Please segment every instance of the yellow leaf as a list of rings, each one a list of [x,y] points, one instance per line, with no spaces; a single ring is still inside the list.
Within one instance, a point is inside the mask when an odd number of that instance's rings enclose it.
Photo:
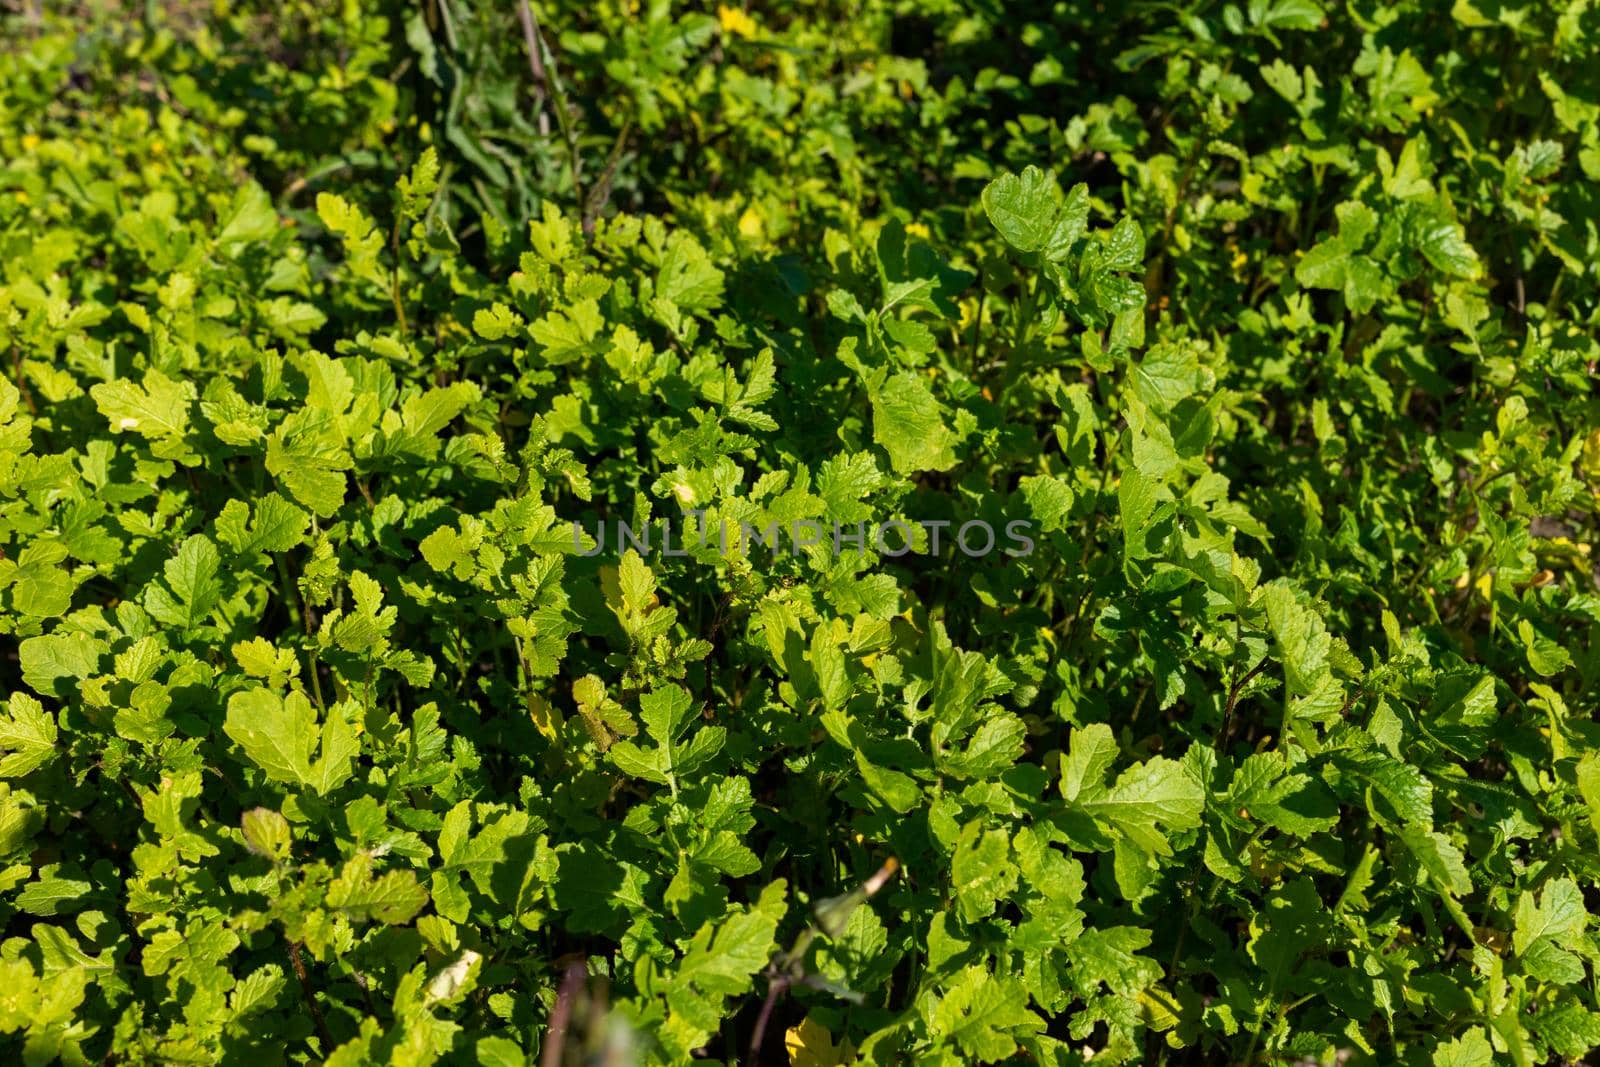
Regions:
[[[546,700],[537,694],[529,693],[526,698],[526,702],[532,722],[542,735],[553,740],[559,735],[561,724],[561,714]]]
[[[601,565],[598,575],[600,582],[602,593],[607,603],[615,605],[621,603],[621,590],[619,568],[614,565]]]
[[[753,206],[745,209],[738,221],[738,229],[741,235],[748,238],[756,238],[761,236],[764,229],[764,221],[760,212]]]
[[[1596,429],[1587,436],[1582,447],[1581,458],[1581,468],[1590,480],[1600,482],[1600,429]]]
[[[1174,995],[1159,987],[1152,987],[1138,994],[1138,1000],[1142,1015],[1147,1026],[1156,1031],[1170,1030],[1180,1022],[1183,1012],[1182,1005]]]
[[[855,1050],[847,1040],[836,1047],[828,1030],[808,1016],[799,1026],[791,1029],[785,1034],[785,1047],[789,1055],[791,1067],[836,1067],[855,1062]]]

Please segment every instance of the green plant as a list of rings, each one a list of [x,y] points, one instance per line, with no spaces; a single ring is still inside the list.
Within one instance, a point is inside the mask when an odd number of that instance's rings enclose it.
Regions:
[[[462,1063],[901,1062],[1578,1063],[1600,1045],[1590,902],[1600,882],[1600,600],[1591,552],[1600,502],[1600,402],[1594,393],[1600,77],[1592,6],[1257,3],[1005,9],[942,2],[725,6],[300,4],[0,15],[0,609],[0,1045],[26,1063]],[[1021,532],[974,551],[963,530]]]

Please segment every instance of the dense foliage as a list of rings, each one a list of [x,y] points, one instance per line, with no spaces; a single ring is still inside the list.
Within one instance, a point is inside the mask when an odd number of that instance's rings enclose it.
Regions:
[[[1599,509],[1600,7],[1588,0],[966,4],[948,0],[831,0],[692,9],[666,1],[218,0],[211,4],[12,5],[0,24],[0,816],[0,1043],[8,1062],[433,1064],[920,1063],[1399,1063],[1446,1067],[1579,1061],[1599,1045],[1600,601],[1592,552]],[[968,552],[953,533],[974,522],[1031,529],[1032,552]],[[833,537],[889,521],[917,529],[908,554]],[[798,552],[718,530],[820,528]],[[667,521],[678,540],[619,552],[614,532]]]

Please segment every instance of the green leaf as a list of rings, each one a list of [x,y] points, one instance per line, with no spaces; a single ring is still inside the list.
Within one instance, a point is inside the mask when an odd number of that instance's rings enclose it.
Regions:
[[[938,762],[941,769],[957,778],[976,779],[995,777],[1017,764],[1025,752],[1027,725],[1015,715],[1000,713],[981,723],[958,751],[939,753]]]
[[[691,943],[677,972],[678,981],[690,983],[708,993],[725,996],[742,994],[752,988],[752,976],[766,966],[775,949],[774,938],[778,923],[786,910],[785,901],[786,885],[781,879],[767,885],[750,908],[740,910],[716,928],[702,927]]]
[[[297,691],[282,697],[270,690],[259,688],[235,693],[229,700],[223,730],[270,780],[310,788],[323,795],[331,792],[350,777],[352,759],[360,745],[351,727],[343,719],[333,718],[319,730],[316,713],[305,695]],[[313,760],[320,741],[320,754]]]
[[[597,303],[590,298],[572,303],[565,311],[554,310],[529,325],[529,334],[542,348],[542,355],[547,364],[558,365],[574,362],[598,350],[603,322]]]
[[[1438,1044],[1432,1055],[1432,1067],[1491,1067],[1494,1061],[1493,1050],[1483,1027],[1473,1027],[1456,1039]]]
[[[971,1061],[990,1063],[1009,1059],[1017,1049],[1019,1040],[1044,1029],[1044,1020],[1028,1009],[1028,994],[1021,984],[989,973],[980,966],[969,966],[953,978],[932,1012],[931,1027],[936,1034],[952,1042]]]
[[[340,238],[345,254],[345,265],[352,275],[381,288],[386,286],[389,280],[379,261],[384,236],[377,230],[369,217],[343,197],[333,193],[319,192],[315,202],[317,215],[329,231]]]
[[[680,737],[692,720],[693,701],[688,691],[679,686],[670,686],[640,696],[640,717],[648,734],[665,748]]]
[[[449,386],[431,388],[406,400],[401,409],[401,422],[407,433],[419,438],[429,438],[435,436],[481,394],[473,383],[457,382]]]
[[[1133,996],[1159,979],[1161,975],[1160,965],[1137,953],[1151,943],[1151,932],[1136,927],[1120,926],[1085,930],[1069,947],[1068,954],[1072,962],[1074,983],[1086,995],[1096,992],[1102,983],[1114,993],[1123,996]]]
[[[1297,695],[1306,695],[1316,692],[1322,679],[1327,673],[1332,640],[1319,614],[1305,604],[1295,589],[1285,583],[1275,582],[1262,589],[1263,601],[1278,657],[1283,665],[1290,692]]]
[[[1160,343],[1153,346],[1133,370],[1132,381],[1141,400],[1153,411],[1160,413],[1168,412],[1182,400],[1196,393],[1203,386],[1205,378],[1199,366],[1195,349],[1190,345]]]
[[[424,149],[413,166],[409,175],[403,177],[397,182],[396,191],[401,218],[412,219],[419,218],[427,208],[439,186],[440,166],[437,153],[434,147],[430,146]]]
[[[287,820],[278,812],[264,808],[255,808],[245,812],[242,818],[242,834],[247,847],[257,854],[266,856],[278,862],[288,859],[292,843],[292,833]]]
[[[1475,251],[1468,243],[1460,226],[1441,212],[1428,214],[1421,223],[1416,237],[1418,248],[1432,265],[1445,273],[1464,278],[1474,278],[1479,272],[1479,260]]]
[[[271,780],[302,785],[309,783],[311,775],[311,762],[317,739],[316,714],[310,702],[303,694],[294,691],[285,699],[267,689],[253,689],[234,694],[229,700],[224,731]]]
[[[1399,836],[1416,858],[1433,885],[1443,893],[1461,896],[1470,894],[1473,888],[1471,879],[1467,872],[1462,852],[1445,834],[1414,825],[1406,825],[1399,828]]]
[[[123,378],[91,387],[90,392],[100,413],[108,420],[113,433],[136,433],[150,440],[182,438],[190,429],[190,406],[193,400],[192,385],[174,380],[153,368],[146,372],[141,385]]]
[[[1582,893],[1576,882],[1566,877],[1546,883],[1537,901],[1533,893],[1525,891],[1519,895],[1514,918],[1513,949],[1527,972],[1544,980],[1564,984],[1582,982],[1586,970],[1578,957],[1568,950],[1578,948],[1583,942],[1588,916]]]
[[[55,721],[33,697],[20,692],[12,692],[8,699],[7,715],[0,717],[0,749],[6,753],[0,760],[0,778],[15,778],[24,776],[53,759],[56,754],[57,728]]]
[[[1007,173],[989,183],[980,194],[983,208],[991,222],[1008,244],[1020,252],[1035,252],[1045,247],[1055,227],[1057,204],[1061,193],[1053,178],[1035,166],[1027,166],[1020,175]]]
[[[524,326],[521,317],[504,304],[497,302],[488,308],[482,308],[475,312],[472,323],[473,329],[479,336],[487,340],[496,341],[512,336]]]
[[[663,785],[670,784],[669,763],[661,749],[645,750],[631,741],[619,741],[608,749],[607,756],[624,774]]]
[[[1118,221],[1106,238],[1103,266],[1113,269],[1126,270],[1135,270],[1142,266],[1145,247],[1143,234],[1137,222],[1133,218],[1125,217]]]
[[[1117,490],[1120,520],[1123,536],[1123,558],[1132,561],[1148,557],[1152,553],[1148,542],[1158,501],[1158,485],[1135,466],[1123,471]]]
[[[78,879],[51,876],[41,871],[41,875],[37,880],[29,882],[13,899],[14,906],[26,914],[41,916],[51,916],[74,913],[82,910],[88,903],[86,898],[93,888],[90,882]]]
[[[98,672],[100,656],[106,651],[105,646],[85,632],[47,634],[22,641],[19,650],[23,681],[38,693],[53,696],[65,695],[66,688],[58,684],[65,680],[73,681],[87,679]]]
[[[48,546],[53,550],[43,556],[35,550],[45,546],[37,544],[24,551],[12,580],[12,603],[16,610],[24,615],[42,619],[60,616],[70,611],[73,596],[77,584],[68,572],[55,564],[66,559],[65,546],[55,545]]]
[[[1325,15],[1324,8],[1314,0],[1275,0],[1271,7],[1257,18],[1257,13],[1260,9],[1259,5],[1251,5],[1252,21],[1267,28],[1308,31],[1318,29]]]
[[[221,600],[223,589],[219,576],[221,560],[214,544],[204,535],[197,534],[187,538],[175,556],[167,561],[163,568],[164,584],[153,583],[145,588],[144,608],[159,621],[175,627],[194,628],[204,623]]]
[[[975,922],[990,915],[998,902],[1015,888],[1018,872],[1015,864],[1011,861],[1008,838],[1004,831],[995,829],[985,831],[980,821],[975,820],[965,827],[956,848],[951,867],[951,881],[963,918],[968,922]]]
[[[1333,828],[1339,821],[1338,804],[1330,792],[1308,774],[1291,772],[1284,754],[1276,752],[1264,752],[1248,756],[1234,774],[1225,803],[1228,811],[1248,813],[1244,818],[1265,823],[1285,832],[1308,838]]]
[[[833,456],[823,462],[818,471],[816,481],[816,492],[826,506],[828,518],[841,523],[852,523],[868,519],[873,513],[872,507],[862,501],[868,494],[881,487],[888,481],[879,471],[876,460],[870,451]]]
[[[357,856],[346,862],[340,873],[329,885],[327,899],[328,905],[361,919],[378,921],[387,925],[400,925],[409,922],[428,903],[429,895],[417,882],[414,873],[408,870],[391,870],[378,877],[373,877],[371,857]]]
[[[836,642],[829,628],[820,624],[813,632],[810,648],[810,660],[825,707],[831,711],[843,707],[851,692],[851,687],[842,650]]]
[[[1124,770],[1110,786],[1105,779],[1118,753],[1109,726],[1094,724],[1071,732],[1069,752],[1062,758],[1060,788],[1068,807],[1062,829],[1085,846],[1108,851],[1115,845],[1125,850],[1119,864],[1118,881],[1125,894],[1135,898],[1142,894],[1140,871],[1159,857],[1173,853],[1170,836],[1198,827],[1204,804],[1204,787],[1189,765],[1158,757]]]
[[[269,492],[256,499],[254,506],[254,522],[247,525],[246,520],[250,509],[240,500],[230,500],[216,522],[218,540],[238,554],[253,552],[286,552],[303,544],[310,525],[310,516],[303,510],[275,492]]]
[[[923,380],[907,371],[890,377],[872,396],[873,420],[873,439],[887,450],[894,470],[903,474],[923,470],[947,470],[957,462],[953,447],[956,436],[948,426],[946,410],[935,398]]]
[[[1038,523],[1040,532],[1049,533],[1066,529],[1067,521],[1074,498],[1072,491],[1064,481],[1056,476],[1026,476],[1020,480],[1019,487],[1031,514]]]
[[[265,190],[254,181],[243,184],[236,193],[216,238],[217,243],[227,254],[237,255],[243,246],[268,242],[281,231],[279,219]]]
[[[720,305],[724,280],[723,272],[714,266],[703,248],[688,234],[680,232],[674,235],[662,260],[656,287],[657,296],[668,301],[681,310],[694,312],[710,310]]]
[[[1590,822],[1597,836],[1600,837],[1600,753],[1591,752],[1584,755],[1577,765],[1576,770],[1577,783],[1584,802],[1588,809]]]

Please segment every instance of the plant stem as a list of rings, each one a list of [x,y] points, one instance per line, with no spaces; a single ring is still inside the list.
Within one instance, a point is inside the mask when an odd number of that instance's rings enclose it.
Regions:
[[[552,56],[542,36],[537,18],[527,0],[518,0],[518,12],[533,75],[553,105],[559,127],[567,148],[572,174],[573,195],[581,213],[586,205],[582,186],[581,163],[577,133],[572,121],[567,98]]]
[[[398,322],[399,331],[402,337],[407,335],[409,331],[401,294],[400,229],[401,221],[397,217],[391,231],[391,253],[393,260],[391,276],[390,294]]]
[[[303,997],[324,1047],[324,1058],[332,1052],[335,1045],[319,1006],[316,1002],[315,995],[301,953],[301,944],[297,941],[290,941],[288,948],[289,958],[302,990]]]

